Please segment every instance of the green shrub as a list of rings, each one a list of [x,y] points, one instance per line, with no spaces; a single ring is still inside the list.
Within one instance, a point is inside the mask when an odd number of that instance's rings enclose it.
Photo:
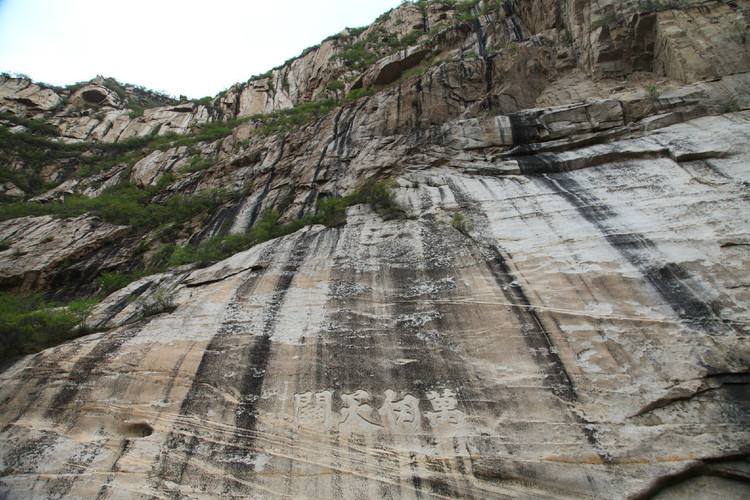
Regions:
[[[378,55],[370,51],[366,46],[365,41],[359,41],[352,44],[342,51],[341,55],[339,56],[346,66],[354,70],[362,71],[377,61]]]
[[[645,88],[647,99],[653,103],[657,102],[660,97],[660,92],[657,86],[653,84],[648,84]]]
[[[280,215],[276,209],[264,210],[250,231],[243,235],[230,235],[211,238],[195,246],[182,246],[166,245],[161,248],[153,260],[158,265],[166,265],[170,267],[196,263],[200,266],[207,266],[266,241],[293,233],[308,225],[321,224],[331,227],[337,227],[346,224],[346,209],[352,205],[362,203],[369,204],[373,210],[386,219],[391,219],[405,216],[404,211],[397,205],[391,190],[393,186],[392,182],[376,181],[369,181],[358,190],[347,197],[325,197],[318,200],[315,213],[284,224],[279,223]]]
[[[339,80],[330,80],[326,85],[326,89],[333,91],[339,91],[344,90],[345,86],[345,84]]]
[[[362,203],[369,204],[373,210],[386,220],[404,217],[406,212],[396,203],[392,190],[395,184],[391,181],[371,181],[365,183],[357,192],[353,194],[350,204]]]
[[[414,30],[407,34],[403,36],[399,41],[400,47],[408,47],[414,45],[424,33],[422,31]]]
[[[204,170],[212,166],[214,162],[211,159],[198,155],[192,158],[189,164],[179,169],[181,173],[191,173],[199,171]]]
[[[99,291],[103,296],[107,296],[116,291],[127,286],[132,282],[140,278],[145,274],[141,273],[129,273],[105,272],[100,274],[96,281],[99,286]]]
[[[375,89],[371,87],[366,88],[361,88],[353,89],[346,95],[345,100],[347,102],[351,102],[355,101],[360,98],[366,96],[370,96],[375,93]]]
[[[459,21],[462,22],[467,23],[475,21],[478,17],[478,13],[477,8],[479,4],[479,0],[463,0],[455,2],[454,6],[456,10],[456,15]]]
[[[320,117],[329,112],[337,106],[337,101],[330,99],[315,101],[301,103],[291,109],[280,110],[270,114],[254,116],[250,119],[254,121],[259,125],[257,132],[263,135],[286,133],[296,129]]]
[[[141,319],[159,314],[173,312],[177,307],[174,301],[174,294],[161,286],[148,297],[142,303],[138,311],[138,315]]]
[[[361,26],[363,27],[359,27],[347,28],[351,37],[357,37],[363,33],[367,28],[367,26]]]
[[[90,299],[79,299],[66,304],[55,304],[47,302],[40,295],[23,295],[15,293],[0,293],[0,363],[16,356],[34,353],[87,333],[86,329],[80,326],[95,305],[95,301]]]
[[[252,76],[248,79],[248,83],[259,80],[269,78],[272,76],[273,69],[268,71],[264,73],[258,74]]]
[[[20,202],[0,204],[0,221],[25,216],[52,215],[62,217],[73,217],[88,213],[98,216],[110,223],[135,227],[139,230],[148,230],[166,223],[183,223],[197,216],[208,213],[227,201],[228,194],[218,191],[205,191],[189,196],[179,194],[171,197],[163,203],[153,203],[149,200],[159,190],[155,188],[145,189],[130,185],[122,185],[108,190],[94,198],[67,196],[60,202],[41,203],[31,202]],[[170,176],[163,176],[167,181]]]
[[[338,227],[346,224],[346,209],[352,203],[347,197],[341,198],[337,197],[321,198],[317,204],[317,210],[312,222],[322,224],[328,227]]]
[[[471,225],[461,213],[457,212],[452,215],[451,224],[455,229],[464,234],[468,234],[472,229]]]
[[[58,128],[42,120],[28,119],[14,115],[8,112],[2,111],[4,112],[0,112],[0,120],[4,121],[8,121],[15,125],[19,125],[28,129],[31,133],[54,137],[60,136],[60,132]]]
[[[141,106],[137,104],[132,104],[131,102],[130,106],[130,110],[131,109],[128,115],[130,119],[135,119],[139,117],[143,116],[145,109]]]
[[[214,98],[210,96],[206,96],[201,98],[194,101],[196,105],[210,106],[212,103]]]
[[[11,245],[9,241],[2,239],[4,240],[0,240],[0,251],[4,251],[9,249],[10,247],[11,249]]]

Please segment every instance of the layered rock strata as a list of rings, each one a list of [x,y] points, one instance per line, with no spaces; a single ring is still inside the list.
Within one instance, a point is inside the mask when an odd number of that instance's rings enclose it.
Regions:
[[[744,37],[723,29],[744,16],[746,2],[685,2],[679,6],[658,3],[536,0],[506,3],[464,22],[451,5],[405,6],[369,27],[407,36],[413,23],[440,37],[420,54],[421,43],[384,56],[348,81],[364,89],[424,63],[423,72],[399,77],[291,132],[263,136],[253,120],[239,125],[225,139],[148,151],[132,165],[69,181],[42,195],[45,201],[75,194],[99,197],[102,184],[132,183],[161,190],[154,200],[220,186],[243,191],[181,237],[196,244],[215,236],[246,233],[266,209],[278,209],[285,222],[314,212],[318,199],[352,193],[366,179],[391,179],[393,196],[406,215],[388,221],[364,204],[349,207],[344,227],[312,225],[203,268],[184,266],[139,279],[101,301],[86,323],[98,332],[22,359],[0,374],[0,496],[11,498],[207,498],[234,496],[256,498],[745,498],[750,490],[750,345],[750,219],[750,78]],[[0,277],[10,287],[44,288],[65,265],[86,277],[137,261],[132,232],[88,216],[65,220],[44,216],[3,221],[0,238],[11,246],[0,254]],[[335,62],[336,38],[275,71],[270,79],[299,81],[274,103],[249,95],[265,83],[238,85],[205,110],[210,119],[278,110],[314,94]],[[65,243],[55,257],[46,236],[55,231]],[[196,155],[212,164],[197,172],[185,168]]]

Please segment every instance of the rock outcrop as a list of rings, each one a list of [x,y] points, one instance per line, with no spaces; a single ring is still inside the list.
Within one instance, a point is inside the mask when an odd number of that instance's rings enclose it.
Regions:
[[[50,216],[20,218],[0,223],[0,239],[8,246],[0,254],[0,285],[4,287],[18,287],[22,290],[35,290],[49,285],[49,275],[67,263],[71,264],[77,260],[83,259],[106,245],[121,238],[128,233],[129,227],[111,225],[93,217],[83,216],[67,219],[56,219]]]
[[[28,82],[23,99],[16,79],[1,82],[0,105],[24,117],[52,122],[70,140],[73,121],[49,110],[56,94],[64,104],[79,98],[129,120],[121,129],[138,136],[158,122],[183,138],[126,150],[90,175],[71,176],[60,159],[58,186],[37,195],[39,202],[101,196],[106,188],[130,186],[155,205],[219,189],[233,194],[206,214],[153,228],[123,227],[86,214],[75,218],[27,217],[0,222],[0,284],[6,289],[81,294],[104,269],[132,273],[137,279],[101,300],[85,323],[94,333],[23,358],[0,373],[0,498],[74,498],[356,498],[744,498],[750,494],[750,231],[748,187],[750,183],[750,80],[745,36],[738,27],[747,14],[748,2],[668,2],[535,0],[477,3],[473,9],[434,1],[402,6],[364,30],[348,30],[263,77],[233,87],[209,104],[161,103],[131,120],[121,97],[96,81],[71,95]],[[145,271],[170,244],[192,248],[235,241],[268,224],[270,214],[301,229],[219,259]],[[347,200],[369,180],[384,180],[398,213],[385,216],[375,203],[349,203],[344,224],[320,225],[321,200]],[[291,128],[264,129],[307,103],[345,91],[357,91],[331,109]],[[237,122],[220,138],[194,134],[193,125],[266,114]],[[345,63],[357,42],[378,57],[364,67]],[[79,133],[96,153],[109,134]],[[391,51],[372,34],[413,42]],[[4,181],[6,198],[17,184]]]

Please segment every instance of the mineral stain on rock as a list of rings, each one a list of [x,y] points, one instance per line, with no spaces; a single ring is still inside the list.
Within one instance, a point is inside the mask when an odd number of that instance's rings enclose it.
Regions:
[[[750,493],[749,294],[750,83],[746,1],[620,2],[613,0],[512,0],[495,2],[405,2],[363,31],[347,30],[272,71],[206,101],[179,101],[101,77],[75,88],[58,88],[2,75],[0,83],[0,157],[14,169],[0,184],[0,204],[21,211],[0,221],[0,292],[72,299],[95,293],[106,295],[84,321],[89,333],[46,350],[0,362],[0,498],[746,498]],[[134,219],[92,206],[63,218],[48,210],[72,195],[91,200],[114,193],[138,193],[140,204],[162,217],[171,206],[173,220]],[[42,166],[12,138],[32,138],[50,159]],[[57,141],[82,141],[81,157],[55,156]],[[43,188],[22,182],[26,171],[41,175]],[[123,147],[127,157],[101,155]],[[101,169],[75,170],[94,161]]]

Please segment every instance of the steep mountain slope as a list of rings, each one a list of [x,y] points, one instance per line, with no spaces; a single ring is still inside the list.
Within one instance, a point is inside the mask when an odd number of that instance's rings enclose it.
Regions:
[[[43,293],[50,301],[95,296],[100,300],[85,321],[90,334],[17,360],[0,373],[0,497],[217,497],[711,498],[744,498],[750,489],[749,307],[750,63],[747,34],[749,1],[511,0],[501,2],[408,2],[365,29],[347,29],[278,68],[201,102],[176,101],[102,78],[65,90],[10,77],[0,79],[2,203],[0,207],[0,284],[8,294]],[[7,356],[28,352],[29,346],[20,342]]]

